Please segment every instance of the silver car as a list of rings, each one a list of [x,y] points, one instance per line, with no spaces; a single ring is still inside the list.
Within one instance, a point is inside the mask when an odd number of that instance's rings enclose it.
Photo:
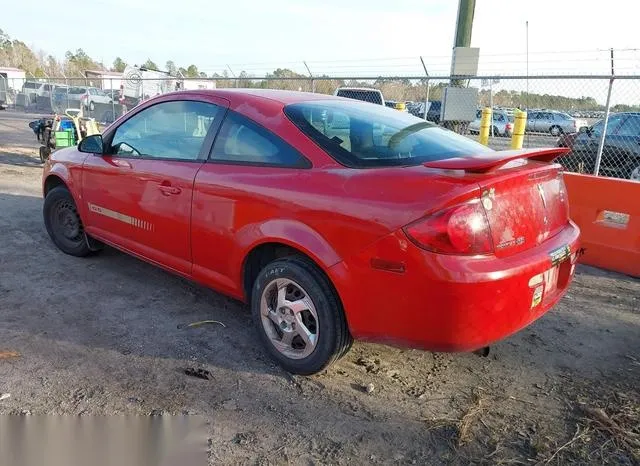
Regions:
[[[580,119],[576,119],[565,113],[557,111],[541,110],[530,110],[527,115],[526,132],[533,132],[549,133],[553,136],[558,136],[565,133],[575,133],[579,132],[581,127],[589,127],[587,121]]]
[[[500,136],[511,137],[513,131],[514,119],[513,114],[509,114],[508,111],[501,109],[494,109],[492,113],[493,127],[493,136]],[[480,130],[480,126],[482,113],[482,110],[477,110],[476,119],[469,124],[469,131],[474,134],[478,134]]]

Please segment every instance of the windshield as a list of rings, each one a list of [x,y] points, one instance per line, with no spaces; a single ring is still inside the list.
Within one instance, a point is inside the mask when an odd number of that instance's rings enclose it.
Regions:
[[[339,162],[347,166],[357,168],[416,165],[426,162],[456,157],[463,157],[493,151],[474,141],[404,112],[400,112],[386,107],[357,102],[331,101],[317,101],[289,105],[285,107],[285,112],[298,128],[318,144],[330,155]]]
[[[40,87],[41,85],[40,83],[32,82],[25,82],[23,86],[23,88],[28,89],[36,89]]]

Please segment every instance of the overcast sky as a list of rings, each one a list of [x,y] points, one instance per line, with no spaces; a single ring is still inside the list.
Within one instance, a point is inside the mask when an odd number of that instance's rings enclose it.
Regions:
[[[448,74],[458,0],[179,0],[66,0],[45,8],[38,2],[12,2],[12,8],[1,7],[0,27],[11,36],[61,58],[66,50],[82,48],[92,57],[109,65],[117,55],[131,64],[139,64],[150,58],[162,67],[169,58],[184,67],[192,63],[208,73],[221,72],[229,64],[236,73],[243,69],[256,76],[280,66],[303,72],[305,59],[315,73],[347,74],[421,74],[418,56],[423,55],[431,74]],[[584,1],[572,0],[477,0],[472,45],[481,49],[481,73],[524,74],[526,70],[525,41],[525,21],[529,21],[529,60],[531,74],[571,72],[597,74],[609,72],[607,48],[625,49],[639,46],[637,30],[640,6],[631,0]],[[634,50],[620,52],[617,62],[620,71],[640,72],[640,54]]]

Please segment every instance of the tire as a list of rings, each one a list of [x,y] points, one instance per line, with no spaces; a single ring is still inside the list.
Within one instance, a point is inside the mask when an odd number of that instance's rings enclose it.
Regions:
[[[558,136],[559,136],[563,133],[562,129],[558,126],[552,126],[549,131],[550,134],[555,137]]]
[[[343,309],[339,297],[328,280],[318,268],[303,257],[294,256],[287,258],[275,260],[260,271],[252,288],[251,303],[252,316],[261,340],[273,359],[287,371],[294,374],[307,375],[318,373],[346,354],[353,341],[348,329]],[[306,340],[301,336],[306,333]]]
[[[640,182],[640,165],[632,169],[630,174],[629,179]]]
[[[43,214],[45,226],[48,233],[55,245],[63,252],[70,255],[78,257],[83,257],[90,254],[91,250],[86,239],[82,222],[77,212],[77,208],[73,199],[66,187],[62,186],[57,186],[47,193],[44,203],[43,210]]]
[[[95,110],[95,106],[93,101],[90,102],[88,107],[91,112],[93,112]]]

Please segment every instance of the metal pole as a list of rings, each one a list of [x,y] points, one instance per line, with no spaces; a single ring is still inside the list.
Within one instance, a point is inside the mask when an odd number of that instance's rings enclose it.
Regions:
[[[470,47],[475,8],[475,0],[459,0],[455,32],[454,49],[454,56],[452,56],[452,67],[456,47]],[[462,87],[464,81],[452,79],[451,86]]]
[[[491,122],[490,131],[491,137],[495,137],[494,133],[493,114],[493,105],[492,84],[492,79],[488,82],[490,83],[489,88],[490,86],[489,107],[490,107],[492,112],[491,115]]]
[[[427,78],[426,81],[426,85],[424,113],[423,117],[426,122],[427,120],[428,105],[429,99],[429,74],[422,56],[420,56],[420,58],[425,74]]]
[[[315,93],[315,83],[313,75],[305,60],[303,62],[309,74],[311,82],[312,93]]]
[[[114,91],[113,82],[113,78],[110,78],[110,92],[112,107],[112,119],[114,122],[116,118],[115,113]]]
[[[529,25],[527,19],[526,24],[526,86],[525,107],[526,111],[529,112]],[[527,146],[530,147],[530,132],[527,135]],[[526,133],[526,127],[525,130]]]
[[[238,81],[235,74],[228,64],[227,63],[227,67],[231,73],[235,80],[235,86],[237,89],[238,85]]]
[[[615,79],[614,77],[615,73],[614,66],[614,53],[613,48],[610,49],[611,69],[611,77],[609,81],[609,85],[606,103],[605,115],[604,119],[603,128],[598,147],[595,164],[594,171],[594,175],[598,177],[600,167],[603,150],[605,142],[610,112],[610,107],[613,84]]]

